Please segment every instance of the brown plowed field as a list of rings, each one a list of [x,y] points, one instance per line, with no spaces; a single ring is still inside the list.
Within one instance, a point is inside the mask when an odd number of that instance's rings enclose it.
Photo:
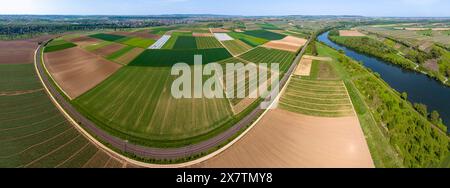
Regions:
[[[107,78],[119,69],[121,68],[121,65],[107,61],[102,58],[81,49],[81,48],[76,47],[60,51],[45,54],[44,57],[46,66],[51,75],[66,94],[72,99],[77,97],[94,87]]]
[[[40,36],[35,38],[22,40],[4,41],[0,41],[0,64],[29,64],[34,62],[34,52],[38,46],[38,42],[43,42],[60,35],[46,35]]]
[[[297,68],[294,73],[294,75],[303,76],[310,76],[311,70],[312,65],[313,61],[312,59],[302,58]]]
[[[307,41],[306,39],[294,37],[292,36],[288,36],[281,40],[279,40],[271,41],[263,45],[264,47],[276,49],[293,52],[297,52],[300,48],[301,47],[305,45]]]
[[[112,43],[112,44],[106,46],[98,49],[92,52],[94,53],[101,56],[105,57],[110,55],[119,50],[125,47],[125,45],[120,44],[116,43]]]
[[[126,65],[130,63],[132,61],[144,51],[146,49],[139,48],[135,48],[132,50],[120,57],[115,60],[116,61],[122,64]]]
[[[101,40],[85,36],[83,36],[81,37],[76,38],[69,40],[69,41],[76,44],[78,46],[82,48],[95,44],[102,42]]]
[[[231,31],[225,29],[219,28],[212,28],[209,30],[213,33],[226,33]]]
[[[312,117],[278,109],[268,112],[258,124],[243,138],[221,154],[195,167],[203,167],[214,168],[218,167],[237,168],[285,168],[306,167],[323,168],[328,167],[332,168],[339,167],[348,168],[353,167],[357,168],[374,167],[372,159],[358,120],[356,116],[349,117],[335,118]]]

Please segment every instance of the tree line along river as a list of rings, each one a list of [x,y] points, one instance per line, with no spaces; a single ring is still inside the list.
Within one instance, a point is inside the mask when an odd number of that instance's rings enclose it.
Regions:
[[[318,40],[338,50],[343,50],[347,56],[363,63],[367,67],[380,74],[382,79],[388,83],[393,88],[399,92],[407,92],[409,100],[414,103],[422,103],[427,105],[429,111],[435,110],[439,112],[443,121],[447,127],[450,123],[450,88],[427,76],[413,71],[406,70],[400,67],[384,61],[355,51],[335,43],[328,38],[329,31],[318,36]]]

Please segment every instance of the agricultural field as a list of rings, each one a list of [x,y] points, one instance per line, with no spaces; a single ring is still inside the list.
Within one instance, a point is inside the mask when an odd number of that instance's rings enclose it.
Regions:
[[[178,36],[175,43],[173,47],[173,49],[196,49],[197,47],[197,45],[196,38],[191,36]]]
[[[250,31],[245,31],[244,34],[268,40],[280,40],[282,39],[287,36],[282,34],[271,32],[272,31],[262,30],[248,30]]]
[[[222,41],[222,43],[228,50],[233,56],[239,55],[248,51],[252,49],[252,47],[241,41],[237,39],[236,40]]]
[[[280,108],[290,111],[302,114],[323,117],[335,117],[350,116],[354,115],[353,107],[343,82],[342,81],[328,80],[311,80],[294,77],[289,84],[288,88],[280,101]]]
[[[223,47],[220,42],[215,39],[217,38],[211,37],[195,37],[196,43],[198,49],[208,49],[219,48],[223,48]]]
[[[9,93],[14,93],[17,91],[31,91],[38,90],[42,88],[39,81],[34,77],[29,75],[34,75],[35,71],[34,67],[29,64],[0,64],[0,91],[1,91],[0,95],[4,93],[4,94]]]
[[[76,98],[85,92],[91,89],[122,67],[121,65],[110,62],[96,55],[83,50],[83,49],[76,47],[55,52],[45,53],[44,58],[46,68],[60,88],[64,91],[66,96],[72,99]]]
[[[85,49],[88,45],[89,46],[101,43],[103,41],[101,40],[85,36],[79,36],[81,37],[77,37],[69,39],[65,39],[75,44],[81,48]]]
[[[36,49],[37,45],[37,41],[30,39],[26,40],[6,41],[0,41],[0,64],[21,64],[32,63],[34,60],[34,53]],[[47,39],[42,39],[45,40]]]
[[[231,33],[226,33],[229,35],[235,39],[236,39],[240,40],[249,45],[253,47],[257,47],[258,46],[266,43],[270,41],[262,38],[255,37],[248,35],[247,35],[243,33],[233,32],[229,32]]]
[[[145,51],[144,49],[140,48],[132,48],[132,49],[123,54],[122,54],[119,56],[114,57],[110,56],[109,59],[115,62],[119,63],[123,65],[126,65],[133,61],[136,58],[142,53]],[[116,54],[118,53],[114,54],[112,55],[118,55]]]
[[[179,62],[183,62],[193,65],[193,54],[202,54],[204,63],[219,61],[231,57],[225,48],[217,48],[215,49],[157,50],[146,50],[126,66],[93,89],[74,100],[74,104],[78,109],[102,128],[118,136],[131,135],[130,141],[145,145],[167,147],[174,143],[166,140],[173,140],[178,144],[185,144],[183,140],[196,139],[197,136],[208,133],[222,126],[233,118],[233,114],[227,99],[174,99],[171,94],[171,85],[176,77],[170,75],[171,65]]]
[[[173,49],[178,38],[178,36],[171,36],[165,43],[162,47],[161,49]]]
[[[167,32],[172,30],[176,28],[172,27],[160,27],[158,28],[152,28],[150,32],[150,33],[158,35],[165,35],[166,33]]]
[[[307,41],[306,39],[294,37],[292,36],[288,36],[280,40],[274,40],[267,43],[263,45],[264,47],[269,48],[282,50],[296,53],[297,52],[301,49],[301,47],[305,45]]]
[[[126,47],[127,46],[117,43],[112,43],[108,45],[97,49],[93,51],[91,51],[95,54],[99,55],[103,57],[107,57],[122,49]]]
[[[427,30],[423,31],[411,30],[401,30],[389,28],[377,27],[363,26],[358,28],[371,33],[381,34],[380,35],[393,38],[401,41],[411,46],[416,46],[422,49],[427,49],[422,45],[429,43],[435,43],[440,44],[448,48],[450,47],[450,35],[448,35],[448,31],[442,30],[433,30],[431,31]]]
[[[56,108],[50,100],[44,90],[36,75],[31,71],[35,69],[33,64],[25,64],[21,65],[2,65],[0,71],[0,75],[8,75],[8,79],[15,80],[21,80],[6,88],[0,88],[0,93],[7,91],[15,91],[14,94],[10,94],[0,95],[0,129],[0,166],[13,168],[20,167],[37,167],[41,168],[66,167],[78,168],[83,167],[114,167],[109,164],[121,164],[115,167],[123,167],[122,161],[119,161],[98,149],[79,133],[65,118]]]
[[[137,47],[141,48],[146,49],[157,41],[153,40],[155,39],[148,39],[136,37],[132,37],[134,38],[124,39],[126,40],[121,40],[120,43],[130,46]]]
[[[150,33],[150,31],[148,30],[138,30],[140,31],[129,32],[121,31],[110,33],[111,34],[117,35],[130,37],[133,38],[140,38],[147,39],[158,40],[160,37],[160,35]]]
[[[91,35],[88,37],[90,37],[106,41],[113,42],[126,38],[125,36],[110,34],[100,33],[98,34]]]
[[[273,30],[277,30],[281,29],[273,24],[265,22],[266,23],[257,23],[257,25],[259,25],[262,29]]]
[[[113,42],[105,41],[101,41],[97,43],[94,43],[87,45],[83,47],[82,48],[87,51],[90,51],[91,52],[104,47],[109,45],[113,44]]]
[[[62,50],[70,48],[77,46],[76,44],[69,42],[66,41],[61,39],[57,39],[52,41],[46,46],[45,52],[53,52]]]
[[[256,63],[254,64],[267,63],[269,68],[271,63],[276,63],[281,63],[280,64],[279,68],[281,73],[283,73],[287,71],[295,57],[295,53],[280,50],[264,48],[265,47],[258,47],[238,57],[246,61]]]
[[[114,60],[126,54],[134,49],[136,47],[129,46],[125,46],[111,54],[107,56],[106,55],[106,59],[110,60]]]

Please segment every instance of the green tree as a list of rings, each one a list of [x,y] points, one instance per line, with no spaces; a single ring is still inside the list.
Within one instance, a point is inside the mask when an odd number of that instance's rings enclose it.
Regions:
[[[415,109],[421,114],[426,117],[428,116],[428,110],[426,105],[424,104],[419,103],[415,103],[414,106]]]
[[[430,120],[432,123],[437,125],[441,123],[442,119],[440,118],[440,114],[436,111],[435,110],[431,113],[430,118]]]
[[[447,73],[447,77],[450,77],[450,68],[447,68],[446,73]]]
[[[407,92],[403,92],[401,95],[402,99],[407,100],[408,99],[408,95]]]
[[[317,46],[316,45],[316,41],[314,40],[312,41],[311,42],[311,51],[312,55],[317,56],[318,56]]]

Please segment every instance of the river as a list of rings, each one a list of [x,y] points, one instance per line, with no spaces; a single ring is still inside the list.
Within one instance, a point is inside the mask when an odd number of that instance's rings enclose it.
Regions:
[[[318,38],[318,40],[336,49],[345,51],[346,55],[354,59],[363,63],[367,67],[380,74],[383,80],[387,82],[390,86],[400,92],[407,92],[409,100],[414,103],[422,103],[428,105],[428,111],[437,110],[440,114],[443,121],[447,126],[450,125],[450,88],[443,85],[439,82],[423,74],[408,70],[406,70],[400,67],[373,57],[360,53],[335,43],[328,39],[329,32],[321,34]]]

